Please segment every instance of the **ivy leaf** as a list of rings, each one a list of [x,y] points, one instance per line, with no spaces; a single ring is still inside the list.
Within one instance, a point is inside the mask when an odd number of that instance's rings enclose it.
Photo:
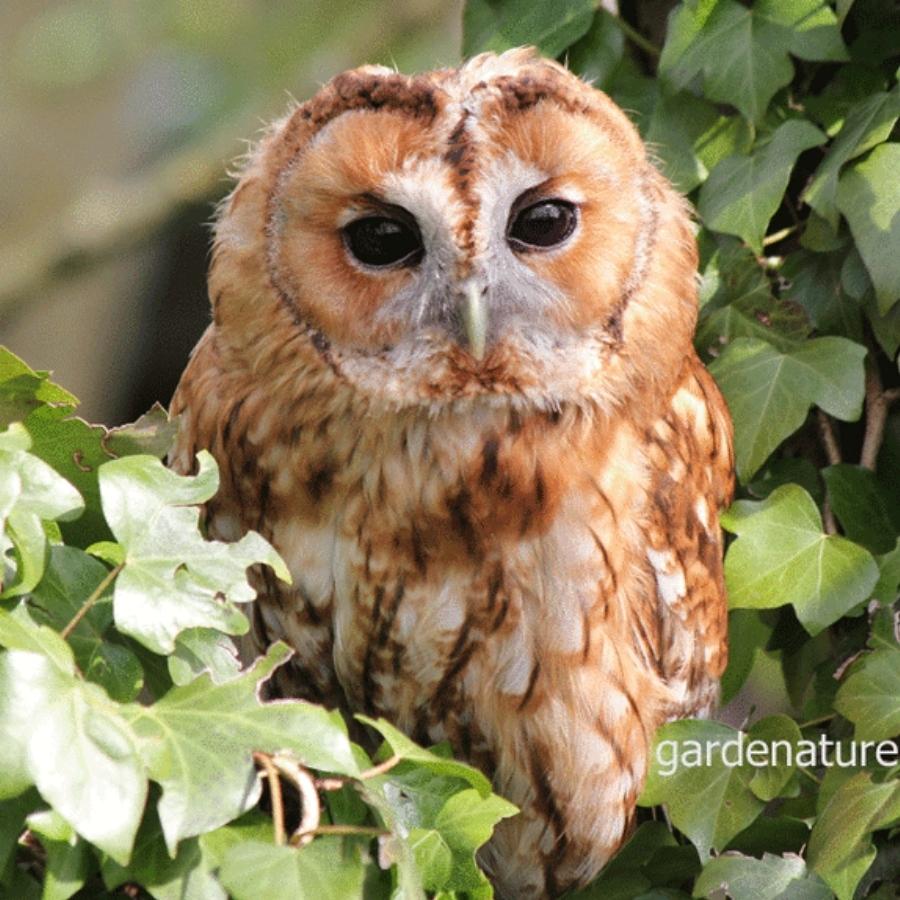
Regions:
[[[802,736],[797,724],[792,718],[779,714],[763,718],[750,727],[747,733],[747,742],[760,741],[768,745],[769,764],[757,767],[749,785],[756,796],[765,801],[770,801],[780,796],[796,771],[794,760],[795,749]]]
[[[694,887],[693,897],[722,896],[722,890],[733,900],[831,900],[833,894],[819,877],[807,871],[806,862],[799,856],[790,854],[780,857],[765,853],[761,859],[739,855],[724,855],[709,861],[705,866]]]
[[[567,50],[567,66],[585,80],[601,88],[609,80],[622,60],[625,48],[625,35],[615,22],[615,17],[601,6],[597,11],[589,30],[573,45]]]
[[[84,512],[74,523],[64,522],[61,529],[66,542],[82,547],[110,536],[100,508],[97,469],[105,462],[118,456],[139,452],[163,456],[168,449],[176,427],[159,405],[133,423],[110,431],[99,425],[91,425],[72,415],[77,405],[77,398],[47,380],[47,372],[36,372],[4,348],[0,348],[0,426],[14,419],[21,420],[32,439],[31,452],[50,466],[80,492],[85,502]]]
[[[722,516],[723,527],[739,536],[728,549],[725,561],[725,574],[730,606],[734,608],[772,608],[791,603],[803,627],[814,636],[869,597],[878,579],[878,567],[869,552],[844,538],[824,533],[818,508],[806,491],[795,485],[784,485],[761,502],[737,501]]]
[[[794,165],[801,152],[825,142],[826,136],[808,121],[792,119],[785,122],[776,129],[768,143],[749,155],[735,155],[727,157],[714,168],[701,189],[698,202],[699,213],[707,226],[717,231],[735,235],[746,241],[758,255],[762,252],[762,241],[769,222],[781,203]]]
[[[365,872],[360,855],[359,840],[327,836],[318,838],[306,846],[298,849],[250,840],[235,845],[225,855],[220,872],[220,880],[234,900],[282,900],[287,897],[303,900],[345,900],[352,897],[361,897]]]
[[[842,285],[842,273],[845,257],[843,253],[812,253],[799,249],[787,257],[780,273],[788,283],[783,295],[786,299],[802,306],[820,334],[828,334],[844,336],[861,343],[863,336],[861,309],[859,303],[847,294]]]
[[[900,781],[896,780],[881,784],[872,782],[871,773],[862,772],[848,779],[837,789],[823,809],[812,829],[807,854],[808,865],[824,879],[840,900],[851,900],[858,883],[877,855],[869,835],[875,830],[892,826],[900,817]]]
[[[27,822],[29,829],[38,836],[47,856],[42,895],[42,900],[66,900],[82,888],[90,871],[91,855],[87,844],[79,839],[73,828],[54,810],[47,810],[29,815]]]
[[[873,553],[886,553],[894,548],[898,531],[885,498],[888,494],[875,473],[865,467],[846,464],[840,464],[823,468],[821,473],[827,487],[831,507],[848,538],[864,546]]]
[[[638,802],[642,806],[666,804],[672,823],[690,839],[703,861],[709,860],[710,850],[721,850],[759,815],[765,804],[752,793],[750,783],[755,771],[750,765],[735,765],[734,749],[742,733],[722,723],[698,720],[682,720],[664,725],[656,734],[647,781]]]
[[[249,625],[233,603],[251,601],[256,593],[247,581],[246,567],[260,562],[271,566],[282,580],[291,578],[283,562],[268,542],[252,531],[233,544],[205,540],[199,532],[199,509],[192,505],[207,501],[218,488],[218,473],[213,457],[201,450],[198,475],[184,478],[165,468],[156,457],[137,455],[106,463],[99,474],[103,510],[114,534],[125,551],[125,566],[115,583],[114,614],[117,627],[157,653],[166,654],[173,652],[177,636],[187,628],[210,627],[231,634],[244,633]]]
[[[824,159],[816,171],[815,176],[801,198],[835,229],[838,225],[839,215],[837,203],[838,177],[841,169],[846,163],[875,146],[887,140],[900,114],[900,86],[889,93],[878,92],[861,99],[850,108],[844,124]]]
[[[140,752],[150,774],[164,789],[157,809],[169,851],[173,854],[180,840],[224,825],[254,805],[261,793],[253,762],[253,752],[291,751],[303,765],[343,775],[358,775],[359,771],[341,714],[300,700],[261,704],[257,697],[259,686],[291,653],[284,644],[275,644],[253,667],[240,676],[218,685],[207,672],[185,686],[175,687],[153,706],[128,706],[123,711],[139,741]]]
[[[660,81],[648,79],[645,88],[626,104],[638,113],[636,121],[642,136],[650,148],[659,158],[663,172],[681,193],[688,193],[705,180],[709,173],[707,166],[700,157],[698,148],[703,147],[708,151],[711,143],[717,140],[724,155],[734,151],[743,134],[739,128],[729,127],[713,105],[686,92],[674,94],[663,89]],[[736,116],[729,121],[738,121]]]
[[[209,672],[215,683],[222,683],[240,674],[240,663],[234,641],[222,632],[206,628],[195,628],[181,632],[176,642],[175,650],[168,658],[168,668],[173,681],[177,685],[186,685],[204,672]]]
[[[854,665],[838,691],[834,708],[855,725],[854,737],[856,741],[870,740],[879,741],[888,739],[900,734],[900,656],[900,649],[890,646],[879,648],[862,656]]]
[[[355,718],[376,730],[385,740],[392,753],[404,760],[414,762],[436,775],[442,775],[456,778],[466,782],[478,792],[484,798],[491,794],[491,785],[489,780],[477,769],[459,761],[439,755],[418,745],[384,719],[374,719],[358,714]]]
[[[103,686],[112,699],[127,703],[136,697],[143,683],[143,673],[139,662],[132,651],[107,633],[112,623],[111,598],[104,592],[103,598],[91,607],[68,636],[79,669],[87,679]],[[47,571],[28,599],[28,607],[33,620],[61,632],[78,612],[87,599],[109,574],[105,566],[76,547],[56,546],[51,548]]]
[[[844,421],[854,421],[860,416],[864,394],[864,366],[865,348],[846,339],[837,337],[823,337],[807,341],[791,351],[780,351],[761,340],[737,339],[709,366],[724,394],[734,421],[736,465],[740,481],[747,482],[776,447],[802,425],[811,406],[815,404],[830,414]]]
[[[0,538],[5,535],[9,543],[0,541],[0,590],[0,597],[13,597],[29,591],[38,583],[44,571],[47,541],[42,522],[74,517],[83,510],[83,501],[78,492],[49,466],[30,452],[31,440],[26,430],[19,424],[13,424],[0,435]],[[14,558],[7,557],[4,548],[11,546]],[[3,571],[11,564],[11,573]]]
[[[22,609],[14,615],[0,609],[0,644],[10,648],[0,656],[0,742],[4,764],[0,776],[0,797],[20,792],[24,782],[34,783],[44,798],[85,838],[120,862],[127,862],[140,820],[148,786],[133,734],[119,709],[99,686],[78,679],[71,650],[58,634],[31,621]]]
[[[900,245],[900,179],[895,175],[900,169],[900,143],[886,143],[876,147],[866,159],[849,167],[840,177],[837,196],[838,207],[847,219],[855,241],[873,283],[880,313],[884,316],[900,297],[900,254],[886,251]]]
[[[151,803],[137,835],[131,860],[127,866],[123,866],[108,858],[102,860],[101,871],[105,886],[111,891],[127,883],[138,884],[157,900],[228,900],[225,891],[209,870],[211,866],[204,856],[197,838],[182,841],[175,857],[169,855],[155,809]]]
[[[677,7],[670,18],[666,43],[660,61],[659,74],[679,88],[686,87],[699,73],[703,75],[705,93],[710,99],[735,105],[749,120],[760,121],[775,91],[791,81],[794,70],[787,53],[806,59],[847,59],[834,13],[823,0],[760,0],[750,9],[732,0],[688,0]]]
[[[550,4],[537,0],[518,0],[514,2],[498,3],[491,0],[467,0],[463,15],[463,55],[467,57],[486,50],[501,52],[510,48],[533,43],[545,56],[556,57],[585,34],[591,26],[596,5],[592,0],[563,0]]]

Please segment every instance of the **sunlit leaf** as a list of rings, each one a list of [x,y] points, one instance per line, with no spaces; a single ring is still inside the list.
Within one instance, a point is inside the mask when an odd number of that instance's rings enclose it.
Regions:
[[[865,549],[841,537],[824,533],[819,511],[807,493],[797,485],[784,485],[761,502],[737,501],[722,517],[723,527],[739,536],[728,549],[725,562],[725,573],[730,605],[735,608],[771,608],[790,603],[809,634],[816,634],[868,598],[878,579],[878,566]]]
[[[157,653],[172,653],[177,636],[186,629],[208,627],[232,634],[245,633],[249,624],[233,603],[251,601],[256,593],[247,580],[247,568],[254,563],[270,564],[278,576],[289,581],[286,566],[271,546],[257,534],[251,532],[233,544],[205,540],[199,530],[199,504],[210,498],[218,487],[218,473],[212,457],[204,451],[198,456],[200,464],[198,475],[184,478],[167,469],[155,457],[136,455],[106,463],[100,471],[100,487],[104,512],[114,535],[125,550],[125,567],[116,580],[113,607],[117,627]]]

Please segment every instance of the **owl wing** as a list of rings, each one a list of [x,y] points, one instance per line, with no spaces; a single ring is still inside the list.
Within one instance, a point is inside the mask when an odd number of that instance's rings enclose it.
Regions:
[[[658,643],[653,654],[672,693],[669,717],[706,714],[718,700],[718,681],[727,663],[727,609],[722,560],[721,534],[718,518],[719,509],[730,503],[733,493],[733,459],[731,423],[725,402],[711,376],[694,356],[686,368],[686,374],[671,399],[667,409],[647,428],[646,437],[651,470],[650,487],[651,510],[645,555],[656,586],[656,629],[646,629]]]

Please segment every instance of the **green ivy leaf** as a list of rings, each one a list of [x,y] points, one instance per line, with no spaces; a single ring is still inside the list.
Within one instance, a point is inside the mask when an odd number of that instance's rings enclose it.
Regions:
[[[614,16],[601,7],[597,12],[588,31],[567,51],[567,66],[585,80],[601,88],[610,79],[622,60],[626,44],[624,34],[614,20]]]
[[[900,732],[900,650],[895,647],[881,647],[869,653],[865,653],[854,665],[838,691],[834,708],[855,725],[854,736],[855,741],[873,740],[878,741],[896,737]]]
[[[99,474],[102,503],[108,523],[127,556],[125,566],[115,583],[114,614],[117,627],[155,652],[165,654],[173,652],[177,636],[187,628],[209,627],[232,634],[244,633],[249,625],[233,603],[251,601],[256,593],[247,581],[247,567],[258,562],[270,565],[281,579],[290,580],[286,566],[268,542],[252,531],[233,544],[204,540],[199,530],[199,509],[193,506],[211,498],[218,486],[218,473],[213,457],[201,450],[198,475],[184,478],[165,468],[154,456],[131,456],[104,464]]]
[[[787,53],[806,59],[847,59],[833,10],[822,0],[759,0],[750,9],[732,0],[688,0],[675,8],[669,22],[667,40],[660,60],[659,73],[679,88],[686,87],[698,74],[703,73],[705,93],[711,99],[736,106],[749,119],[759,122],[775,92],[792,80],[793,68]]]
[[[408,841],[422,879],[423,887],[429,890],[439,890],[445,887],[451,879],[453,867],[453,853],[440,833],[435,829],[414,828],[409,831]]]
[[[827,487],[831,508],[848,538],[864,546],[873,553],[886,553],[895,547],[898,530],[886,501],[887,492],[874,472],[864,467],[847,464],[840,464],[824,468],[821,473]]]
[[[805,861],[799,856],[790,854],[780,857],[765,853],[761,859],[738,855],[723,856],[709,861],[694,886],[694,897],[722,896],[722,890],[733,900],[813,900],[831,900],[833,895],[824,882],[816,875],[808,872]]]
[[[736,466],[740,480],[745,483],[750,479],[776,447],[802,425],[811,406],[815,404],[830,414],[844,421],[854,421],[860,416],[864,394],[864,366],[865,348],[846,339],[837,337],[824,337],[807,341],[792,351],[780,351],[763,341],[751,339],[737,339],[709,366],[724,395],[734,421]]]
[[[880,313],[885,315],[900,298],[900,254],[886,250],[900,246],[900,181],[896,174],[900,169],[900,143],[886,143],[876,147],[866,159],[849,167],[840,177],[837,195],[838,208],[845,216],[874,286]]]
[[[384,719],[375,719],[359,714],[355,718],[376,730],[384,739],[392,754],[417,764],[433,774],[452,777],[468,783],[472,787],[483,797],[491,795],[491,783],[478,769],[453,759],[439,755],[418,745]]]
[[[788,282],[783,297],[802,306],[820,334],[829,334],[848,337],[860,343],[863,339],[862,314],[859,303],[845,292],[842,283],[842,273],[845,257],[845,253],[814,253],[798,250],[787,257],[780,273]]]
[[[467,0],[463,15],[463,56],[469,56],[488,50],[499,52],[514,47],[533,44],[547,57],[556,57],[585,34],[591,26],[596,5],[592,0],[563,0],[550,4],[536,0],[516,0],[512,2],[498,3],[493,0]]]
[[[60,407],[71,411],[77,404],[77,399],[71,394],[49,380],[49,373],[45,371],[34,371],[18,357],[5,347],[0,345],[0,428],[4,428],[14,422],[23,422],[32,411],[45,405]]]
[[[117,641],[108,632],[112,623],[111,588],[87,612],[68,637],[79,669],[87,679],[103,686],[112,699],[122,702],[134,700],[143,685],[143,674],[139,661],[130,649]],[[28,599],[28,607],[33,620],[61,632],[79,611],[82,605],[109,574],[105,566],[75,547],[55,546],[51,548],[48,566],[43,577]]]
[[[44,798],[88,840],[122,863],[128,860],[147,794],[147,781],[131,729],[119,710],[100,687],[78,679],[71,650],[58,634],[31,621],[22,609],[14,615],[0,609],[0,643],[9,649],[0,656],[0,742],[4,764],[0,773],[0,797],[20,792],[24,782],[34,783]]]
[[[900,539],[898,539],[893,549],[889,552],[876,557],[876,561],[879,567],[879,580],[873,591],[873,595],[885,604],[892,604],[899,598],[900,590]]]
[[[749,786],[756,796],[765,801],[769,801],[781,796],[796,770],[794,751],[802,736],[797,724],[792,718],[779,714],[763,718],[750,727],[747,733],[747,743],[754,741],[761,741],[768,745],[771,764],[757,767]]]
[[[781,203],[794,165],[801,152],[825,142],[826,136],[808,121],[792,119],[785,122],[776,129],[768,143],[749,155],[736,155],[727,157],[714,168],[701,189],[698,202],[699,213],[707,226],[717,231],[735,235],[746,241],[758,254],[762,252],[762,242],[769,222]]]
[[[91,855],[87,844],[79,839],[73,828],[54,810],[47,810],[29,815],[27,822],[29,829],[38,836],[47,856],[42,895],[42,900],[66,900],[82,888],[90,871]]]
[[[19,424],[13,424],[0,435],[0,590],[0,597],[18,596],[32,589],[39,581],[44,571],[47,541],[42,522],[74,517],[83,510],[83,502],[79,493],[47,464],[30,453],[31,440],[26,430]],[[11,547],[14,553],[12,559],[5,554],[6,547]]]
[[[208,672],[215,683],[222,683],[240,674],[240,665],[234,641],[222,632],[206,628],[195,628],[181,632],[176,642],[175,650],[168,658],[168,668],[173,681],[177,685],[186,685],[204,672]]]
[[[359,771],[341,714],[303,701],[286,701],[262,705],[257,697],[259,686],[291,653],[284,644],[276,644],[244,674],[219,685],[206,673],[185,686],[175,687],[153,706],[129,706],[122,710],[138,738],[140,752],[150,774],[164,789],[158,810],[168,849],[173,853],[181,840],[224,825],[254,805],[261,793],[252,758],[253,752],[292,752],[303,765],[343,775],[356,775]]]
[[[665,724],[657,732],[651,756],[650,768],[645,786],[638,803],[643,806],[666,804],[672,823],[690,839],[703,861],[709,860],[710,850],[722,850],[732,838],[745,828],[759,815],[764,805],[749,787],[755,771],[750,765],[735,765],[733,749],[723,749],[723,745],[734,748],[742,733],[722,723],[699,720],[683,720]]]
[[[729,651],[728,664],[721,680],[721,704],[725,705],[736,695],[750,674],[756,655],[765,645],[771,633],[771,628],[762,621],[757,611],[745,609],[732,609],[728,615],[728,641]]]
[[[889,136],[900,114],[900,86],[891,91],[875,93],[863,98],[850,109],[845,122],[829,151],[817,170],[814,178],[802,195],[802,199],[836,230],[838,224],[839,214],[837,203],[838,177],[842,168],[846,163],[886,140]]]
[[[210,871],[211,863],[205,858],[197,838],[182,841],[174,857],[169,854],[155,810],[152,805],[145,815],[136,839],[131,860],[127,866],[123,866],[108,858],[102,860],[101,871],[105,886],[112,891],[126,883],[138,884],[157,900],[228,900],[225,891]]]
[[[844,538],[824,533],[818,508],[805,490],[795,485],[784,485],[761,502],[737,501],[722,516],[722,527],[738,535],[726,554],[725,572],[729,603],[734,608],[772,608],[791,603],[803,627],[814,636],[869,597],[878,579],[878,568],[869,552]]]
[[[869,836],[873,831],[892,826],[900,817],[900,781],[896,780],[883,784],[873,783],[871,773],[862,772],[850,778],[842,784],[827,803],[813,827],[807,854],[808,865],[824,879],[840,900],[851,900],[858,884],[877,854]]]
[[[253,841],[246,841],[234,846],[226,853],[220,872],[220,879],[231,896],[238,900],[282,900],[287,897],[303,900],[343,900],[361,896],[365,871],[360,854],[359,840],[328,836],[318,838],[308,845],[298,849]]]

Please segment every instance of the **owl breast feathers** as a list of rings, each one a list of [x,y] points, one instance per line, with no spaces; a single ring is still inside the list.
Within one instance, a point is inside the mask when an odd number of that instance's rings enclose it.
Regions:
[[[173,464],[188,472],[200,447],[212,451],[222,471],[222,489],[207,510],[211,534],[230,541],[252,527],[267,536],[286,559],[295,581],[289,588],[260,573],[251,651],[283,638],[297,651],[277,685],[281,692],[386,717],[423,743],[448,739],[457,753],[483,769],[522,812],[499,825],[481,860],[503,897],[549,897],[592,878],[629,833],[648,763],[648,743],[660,722],[710,710],[726,660],[726,616],[717,510],[732,494],[731,426],[721,395],[691,348],[696,316],[695,247],[686,204],[652,165],[634,127],[612,101],[554,63],[519,50],[477,57],[461,68],[408,77],[374,66],[342,74],[272,127],[249,159],[218,220],[209,284],[214,319],[191,358],[173,403],[183,425]]]

